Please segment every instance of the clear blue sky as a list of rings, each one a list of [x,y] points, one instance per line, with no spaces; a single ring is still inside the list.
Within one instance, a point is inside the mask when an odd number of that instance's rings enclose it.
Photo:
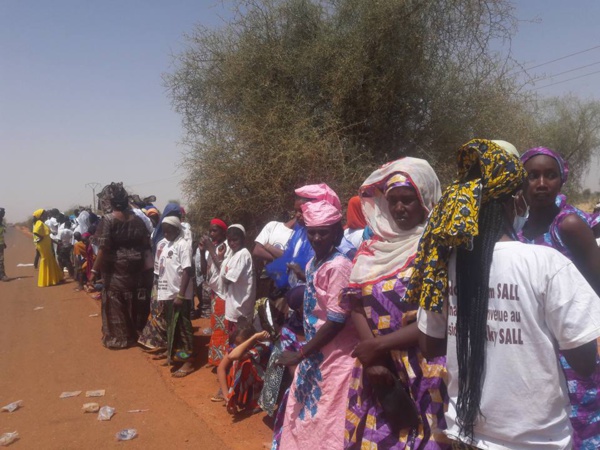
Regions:
[[[121,181],[140,195],[157,194],[159,207],[172,198],[184,200],[179,188],[182,172],[179,166],[183,149],[178,144],[183,134],[179,117],[173,112],[160,76],[172,70],[171,55],[183,49],[183,35],[199,23],[212,27],[221,24],[221,17],[228,17],[231,3],[214,0],[104,0],[100,1],[66,0],[1,0],[0,9],[0,205],[6,208],[8,221],[23,220],[39,207],[67,208],[76,204],[89,204],[92,191],[84,186],[89,182]],[[522,0],[514,3],[520,20],[519,31],[512,43],[513,55],[529,67],[600,44],[600,29],[597,25],[600,9],[599,1]],[[589,98],[599,98],[600,74],[538,90],[539,95],[558,95],[570,92]],[[600,61],[599,49],[532,70],[533,74],[550,75]],[[599,65],[539,82],[535,88],[600,69]],[[596,180],[591,188],[599,188]]]

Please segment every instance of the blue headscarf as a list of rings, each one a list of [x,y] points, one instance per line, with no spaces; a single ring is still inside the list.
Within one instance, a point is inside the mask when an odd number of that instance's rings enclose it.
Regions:
[[[175,203],[169,203],[165,208],[161,216],[158,224],[156,228],[152,237],[152,244],[153,252],[156,252],[157,243],[164,238],[164,233],[162,227],[162,222],[165,217],[170,216],[174,216],[181,217],[181,208],[179,204]]]

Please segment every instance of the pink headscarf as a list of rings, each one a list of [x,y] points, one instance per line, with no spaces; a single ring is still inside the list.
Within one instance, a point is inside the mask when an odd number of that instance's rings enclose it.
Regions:
[[[341,211],[326,200],[322,200],[318,201],[308,202],[302,205],[302,210],[305,223],[307,227],[327,226],[335,224],[342,220],[342,216]]]
[[[341,203],[339,198],[337,194],[325,183],[320,184],[306,185],[302,187],[295,190],[295,194],[300,197],[309,199],[314,201],[318,201],[323,200],[331,204],[341,212]]]

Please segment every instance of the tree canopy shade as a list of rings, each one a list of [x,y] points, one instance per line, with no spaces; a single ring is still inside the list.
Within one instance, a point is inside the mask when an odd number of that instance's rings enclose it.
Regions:
[[[238,2],[234,18],[219,29],[197,28],[187,36],[188,48],[176,57],[175,70],[164,77],[176,111],[181,114],[186,132],[184,142],[188,149],[183,163],[188,174],[183,187],[198,221],[204,224],[216,214],[245,224],[251,231],[291,210],[294,188],[307,183],[328,182],[344,200],[355,194],[362,181],[375,166],[407,154],[427,158],[446,181],[454,174],[454,151],[473,136],[509,140],[516,144],[527,141],[532,129],[532,99],[522,92],[509,54],[492,51],[492,44],[510,41],[516,23],[510,2],[502,0],[247,0]]]

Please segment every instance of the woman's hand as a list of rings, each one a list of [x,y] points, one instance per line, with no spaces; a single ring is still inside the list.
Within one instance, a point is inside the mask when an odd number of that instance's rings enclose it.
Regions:
[[[200,241],[199,245],[201,249],[205,249],[209,251],[209,253],[211,253],[215,251],[215,247],[211,239],[207,236],[203,236]]]
[[[374,338],[362,341],[357,345],[351,355],[352,356],[359,359],[363,366],[370,366],[374,364],[381,357],[383,352],[381,348],[379,338],[376,337]]]
[[[264,341],[270,339],[270,334],[266,331],[262,331],[257,333],[254,335],[254,340],[257,341]]]
[[[302,280],[305,280],[305,274],[303,269],[296,263],[288,263],[287,266],[288,270],[292,271],[296,276],[298,278]]]
[[[303,360],[302,356],[300,352],[296,352],[284,351],[278,359],[277,364],[285,366],[292,366],[297,365]]]
[[[374,365],[365,368],[365,372],[372,383],[387,386],[393,386],[395,379],[393,374],[387,367],[379,365]]]

